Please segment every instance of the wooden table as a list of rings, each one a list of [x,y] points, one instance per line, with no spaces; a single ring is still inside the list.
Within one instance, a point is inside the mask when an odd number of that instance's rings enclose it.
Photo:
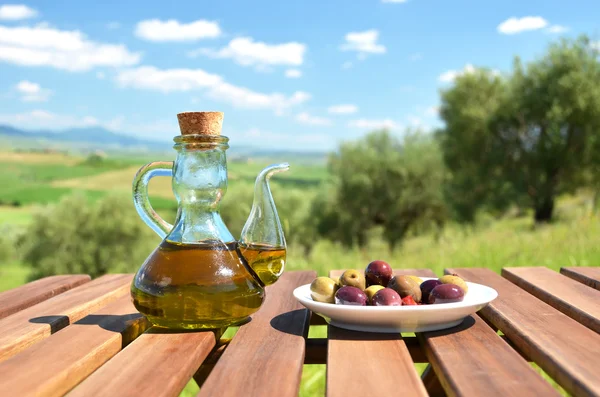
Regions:
[[[563,268],[560,273],[541,267],[503,269],[501,276],[487,269],[447,269],[447,273],[456,273],[468,280],[491,286],[499,292],[499,297],[490,305],[451,330],[422,333],[415,336],[360,333],[329,327],[327,339],[307,338],[309,325],[324,324],[318,315],[313,316],[296,301],[290,292],[296,287],[310,282],[317,276],[313,271],[288,272],[268,290],[264,306],[229,340],[222,339],[220,332],[160,332],[152,328],[135,310],[129,296],[130,275],[108,275],[92,280],[86,275],[74,275],[49,277],[0,294],[0,396],[56,395],[83,396],[177,396],[192,377],[200,386],[199,396],[297,396],[304,364],[326,364],[328,396],[538,396],[550,396],[559,394],[528,362],[534,362],[570,393],[577,396],[600,396],[600,268]],[[401,270],[396,273],[433,276],[430,270]],[[416,370],[414,363],[430,363],[421,377]]]

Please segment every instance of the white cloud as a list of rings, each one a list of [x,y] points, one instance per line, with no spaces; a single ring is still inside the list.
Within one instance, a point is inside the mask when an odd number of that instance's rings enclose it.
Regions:
[[[121,86],[155,90],[163,92],[182,91],[191,91],[209,87],[213,87],[222,82],[222,78],[218,75],[210,74],[200,69],[159,69],[152,66],[142,66],[137,68],[123,70],[118,73],[117,77],[117,81]]]
[[[135,32],[136,36],[143,39],[156,42],[179,41],[194,41],[202,39],[219,37],[222,32],[217,22],[203,20],[199,20],[189,23],[180,23],[179,21],[171,19],[172,20],[163,21],[155,19],[141,21],[137,24]]]
[[[549,27],[548,27],[546,31],[549,33],[553,33],[557,34],[566,32],[570,29],[568,27],[560,25],[553,25]]]
[[[300,78],[302,75],[302,71],[297,69],[289,69],[285,71],[285,77],[290,78]]]
[[[115,30],[120,28],[121,26],[121,24],[120,23],[116,21],[113,21],[106,24],[106,28],[109,30]]]
[[[398,124],[394,121],[390,119],[356,119],[358,120],[353,120],[348,123],[348,127],[354,128],[367,129],[372,129],[370,130],[379,129],[398,129]]]
[[[341,104],[339,105],[334,105],[329,107],[328,109],[328,113],[333,114],[352,114],[357,112],[359,108],[355,105],[351,104]]]
[[[48,100],[52,92],[47,89],[42,89],[40,85],[26,80],[22,80],[15,87],[21,96],[21,100],[25,102],[44,102]]]
[[[237,63],[243,66],[291,65],[292,66],[298,66],[303,64],[306,45],[298,42],[291,42],[280,44],[270,44],[254,41],[254,39],[249,37],[239,37],[230,41],[227,46],[217,50],[206,48],[201,48],[187,53],[191,57],[196,57],[200,55],[204,55],[213,58],[231,58]]]
[[[303,112],[298,114],[295,118],[297,122],[304,124],[318,126],[328,126],[332,125],[332,121],[329,119],[321,117],[315,116],[313,116],[306,112]]]
[[[439,81],[447,83],[452,82],[458,77],[467,74],[474,73],[475,69],[472,64],[467,64],[463,70],[449,70],[443,73],[439,76]]]
[[[359,58],[362,59],[368,54],[382,54],[386,52],[386,46],[377,43],[379,36],[379,32],[374,29],[363,31],[364,32],[351,32],[346,34],[345,38],[346,42],[340,46],[340,50],[345,51],[354,51],[359,53]]]
[[[267,131],[257,128],[252,128],[240,134],[236,134],[236,139],[248,141],[255,144],[257,140],[271,144],[272,146],[276,146],[289,148],[291,144],[294,145],[294,149],[300,149],[303,147],[312,151],[317,147],[331,146],[333,143],[331,137],[325,134],[296,134]]]
[[[349,69],[353,67],[353,62],[349,61],[345,62],[341,65],[342,69]]]
[[[20,5],[12,4],[6,4],[0,6],[0,20],[20,20],[32,18],[38,15],[37,11],[25,5],[19,4]]]
[[[273,109],[277,114],[281,114],[284,110],[302,103],[310,99],[310,95],[304,92],[298,91],[288,97],[279,93],[266,94],[253,91],[243,87],[239,87],[228,83],[221,83],[209,89],[208,96],[211,98],[229,103],[234,106],[241,108],[264,109]]]
[[[409,59],[412,61],[417,61],[423,59],[423,54],[421,53],[414,53],[409,56]]]
[[[78,116],[59,114],[54,113],[43,110],[34,110],[29,112],[14,114],[0,114],[0,122],[25,128],[48,129],[60,129],[80,127],[88,127],[98,125],[100,124],[96,118],[91,116],[86,116],[82,117]]]
[[[42,25],[32,27],[11,27],[0,26],[0,61],[26,66],[49,66],[70,71],[85,71],[97,66],[130,66],[138,63],[141,57],[140,53],[132,53],[123,45],[104,44],[88,40],[84,34],[78,31],[62,31]]]
[[[166,92],[184,92],[205,90],[208,97],[225,102],[240,108],[271,109],[280,114],[286,109],[300,104],[310,99],[310,94],[298,91],[289,96],[278,93],[267,94],[253,91],[247,88],[236,86],[225,81],[221,76],[208,73],[200,69],[159,69],[152,66],[143,66],[138,68],[119,71],[116,81],[122,86]]]
[[[525,31],[536,30],[544,28],[548,25],[548,21],[541,17],[537,16],[529,16],[520,18],[512,17],[506,20],[500,24],[497,28],[498,32],[505,34],[515,34],[520,33]]]

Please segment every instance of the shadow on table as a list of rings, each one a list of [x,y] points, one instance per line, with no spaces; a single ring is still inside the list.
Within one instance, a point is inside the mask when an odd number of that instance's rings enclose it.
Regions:
[[[272,318],[270,322],[271,327],[281,332],[282,332],[298,336],[306,336],[308,325],[308,311],[305,309],[298,309],[284,313],[283,313]]]

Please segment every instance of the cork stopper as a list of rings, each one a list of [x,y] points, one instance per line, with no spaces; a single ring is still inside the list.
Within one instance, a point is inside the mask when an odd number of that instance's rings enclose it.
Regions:
[[[224,115],[223,112],[185,112],[177,114],[181,135],[191,135],[193,134],[218,136],[221,134],[222,124]]]

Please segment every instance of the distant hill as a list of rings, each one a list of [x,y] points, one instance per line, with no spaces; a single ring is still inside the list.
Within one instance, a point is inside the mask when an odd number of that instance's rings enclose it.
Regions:
[[[158,150],[163,151],[166,143],[141,139],[127,135],[114,133],[101,127],[92,127],[68,129],[60,132],[46,130],[38,131],[27,131],[4,125],[0,125],[0,135],[16,138],[20,140],[27,140],[39,143],[44,141],[54,143],[85,143],[95,148],[112,147],[134,147],[149,150]]]
[[[36,131],[28,131],[5,125],[0,125],[0,151],[6,146],[21,149],[34,149],[47,148],[87,152],[100,149],[109,152],[149,153],[147,152],[171,153],[172,145],[170,141],[159,141],[147,140],[124,134],[115,133],[101,127],[74,128],[61,131],[42,130]],[[323,163],[326,158],[326,152],[308,152],[284,150],[273,150],[244,146],[235,145],[228,151],[228,155],[231,159],[277,161],[291,161],[309,163]]]

